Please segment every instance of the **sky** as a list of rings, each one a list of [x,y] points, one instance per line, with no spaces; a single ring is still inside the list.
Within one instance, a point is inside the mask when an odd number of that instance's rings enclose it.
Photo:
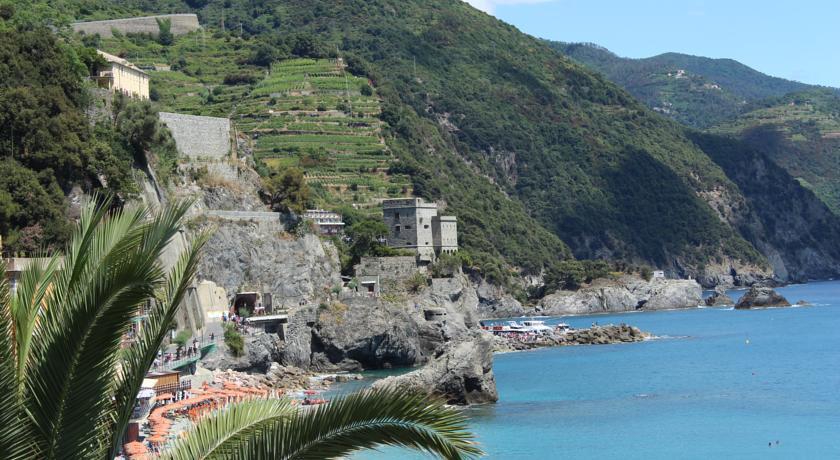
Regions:
[[[840,0],[538,0],[466,0],[475,7],[485,11],[531,35],[547,39],[570,42],[592,42],[605,47],[621,56],[635,58],[647,57],[670,51],[716,58],[733,58],[766,74],[813,84],[840,87]]]

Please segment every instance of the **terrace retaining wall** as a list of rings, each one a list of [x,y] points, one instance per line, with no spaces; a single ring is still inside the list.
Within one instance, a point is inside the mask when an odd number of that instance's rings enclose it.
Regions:
[[[179,152],[183,155],[195,159],[206,159],[221,160],[229,154],[231,149],[231,121],[227,118],[210,117],[160,112],[159,117],[171,131]]]
[[[200,27],[196,14],[167,14],[161,15],[96,21],[78,22],[71,24],[72,28],[77,32],[82,32],[88,35],[93,35],[98,33],[102,38],[109,38],[113,36],[112,30],[117,30],[123,34],[134,33],[148,33],[156,36],[159,32],[158,19],[169,19],[171,22],[171,33],[174,35],[182,35],[199,29]]]

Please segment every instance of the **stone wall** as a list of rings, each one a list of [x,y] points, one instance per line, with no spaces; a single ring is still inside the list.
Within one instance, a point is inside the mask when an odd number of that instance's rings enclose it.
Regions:
[[[173,35],[182,35],[199,29],[200,27],[196,14],[171,14],[164,15],[84,22],[79,22],[71,24],[75,32],[83,32],[88,35],[98,34],[104,38],[109,38],[113,36],[112,29],[115,29],[124,34],[131,33],[149,33],[155,35],[159,34],[159,27],[156,19],[169,19],[171,22],[171,31]]]
[[[177,145],[179,153],[192,159],[200,159],[221,160],[229,155],[231,144],[231,124],[230,119],[161,112],[159,114],[161,121],[165,123],[170,130]]]
[[[360,263],[354,267],[356,276],[374,276],[379,275],[381,283],[402,281],[410,277],[420,269],[414,256],[399,256],[397,257],[365,257],[361,258]]]
[[[273,212],[247,211],[235,211],[213,210],[207,210],[202,213],[209,217],[214,217],[226,220],[237,221],[252,221],[254,222],[267,221],[280,223],[281,219],[281,213]]]

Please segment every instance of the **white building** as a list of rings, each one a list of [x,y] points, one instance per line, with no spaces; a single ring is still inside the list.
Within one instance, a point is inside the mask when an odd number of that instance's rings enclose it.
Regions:
[[[107,67],[100,70],[96,78],[100,86],[108,89],[115,93],[119,93],[127,96],[145,100],[149,99],[149,76],[144,72],[128,61],[119,57],[97,50],[97,53],[105,59],[108,63]]]
[[[336,235],[341,233],[344,229],[345,225],[340,214],[330,211],[319,209],[313,209],[309,210],[306,210],[303,216],[305,219],[314,223],[319,233],[323,235]]]

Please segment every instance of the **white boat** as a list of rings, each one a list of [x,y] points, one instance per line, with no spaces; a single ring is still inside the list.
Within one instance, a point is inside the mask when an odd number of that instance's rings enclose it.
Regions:
[[[525,320],[521,322],[523,332],[530,332],[540,334],[544,334],[552,332],[552,327],[545,325],[545,322],[540,320]]]
[[[565,323],[560,323],[554,326],[554,332],[559,333],[566,333],[572,331],[573,329],[571,326]]]

